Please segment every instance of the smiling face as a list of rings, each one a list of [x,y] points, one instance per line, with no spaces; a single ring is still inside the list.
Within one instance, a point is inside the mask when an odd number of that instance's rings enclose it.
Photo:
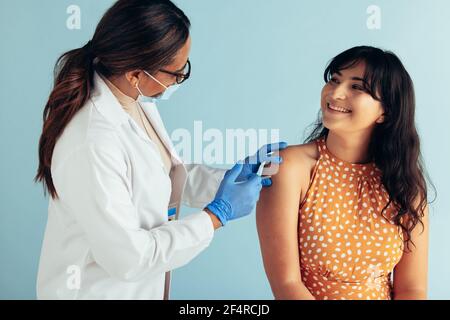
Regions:
[[[322,90],[321,97],[321,105],[323,124],[330,131],[347,133],[352,132],[360,132],[364,131],[371,132],[376,125],[383,122],[384,118],[383,114],[384,110],[381,103],[372,97],[370,93],[366,90],[363,82],[365,69],[365,62],[360,62],[349,68],[342,70],[331,75],[331,79],[325,85]]]

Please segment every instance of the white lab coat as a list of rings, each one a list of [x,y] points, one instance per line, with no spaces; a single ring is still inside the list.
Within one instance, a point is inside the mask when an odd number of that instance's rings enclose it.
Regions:
[[[171,154],[174,168],[169,176],[165,171],[158,148],[124,110],[99,75],[94,76],[95,88],[90,98],[70,122],[57,142],[53,153],[51,169],[53,181],[59,196],[57,200],[49,199],[48,218],[41,254],[37,283],[37,299],[164,299],[165,273],[188,263],[211,243],[214,232],[212,222],[207,213],[202,211],[174,221],[168,221],[168,205],[179,208],[181,203],[191,207],[202,208],[213,199],[225,171],[200,165],[184,165],[176,153],[155,105],[151,103],[143,103],[143,108],[154,128]]]

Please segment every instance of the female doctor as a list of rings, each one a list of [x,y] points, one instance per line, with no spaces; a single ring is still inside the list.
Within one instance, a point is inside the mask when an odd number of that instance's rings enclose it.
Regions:
[[[270,177],[263,178],[257,174],[261,162],[281,163],[281,158],[271,153],[286,147],[285,143],[264,146],[256,156],[248,157],[228,171],[197,165],[184,165],[176,153],[163,124],[154,102],[158,99],[166,99],[190,74],[189,54],[191,41],[189,34],[190,22],[183,12],[168,0],[118,0],[105,14],[97,27],[92,40],[83,47],[63,54],[56,64],[54,88],[45,107],[43,131],[39,143],[39,166],[35,181],[41,181],[50,195],[47,224],[40,260],[37,284],[38,299],[169,299],[170,271],[186,264],[208,246],[216,229],[235,219],[248,215],[256,205],[261,188],[271,184]],[[181,204],[204,209],[178,221],[178,212]]]

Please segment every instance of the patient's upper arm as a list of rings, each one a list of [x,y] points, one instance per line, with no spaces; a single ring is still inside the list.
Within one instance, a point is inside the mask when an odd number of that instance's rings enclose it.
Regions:
[[[257,216],[256,214],[258,232],[263,260],[266,273],[273,289],[280,285],[301,281],[299,260],[298,237],[298,214],[300,199],[302,190],[302,179],[305,179],[305,171],[307,171],[304,164],[301,160],[301,152],[299,153],[298,147],[290,147],[280,153],[283,158],[283,162],[280,166],[279,172],[272,177],[273,183],[271,187],[263,189],[257,206]]]
[[[411,298],[416,299],[427,299],[428,275],[428,269],[429,213],[428,204],[424,211],[424,217],[422,217],[423,229],[421,224],[419,222],[411,233],[411,239],[414,243],[414,245],[410,244],[409,249],[404,252],[401,259],[394,269],[394,299],[407,299]]]

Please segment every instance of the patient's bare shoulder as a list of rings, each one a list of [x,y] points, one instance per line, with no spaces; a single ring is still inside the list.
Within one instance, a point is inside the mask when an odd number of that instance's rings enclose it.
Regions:
[[[290,170],[299,170],[308,172],[313,169],[319,157],[319,152],[317,146],[315,142],[310,142],[310,143],[295,145],[290,146],[284,150],[280,151],[280,155],[282,156],[283,160],[283,164],[287,164]]]
[[[289,179],[294,184],[300,184],[301,188],[302,198],[308,187],[314,167],[319,157],[319,152],[315,142],[311,142],[309,143],[290,146],[284,150],[280,151],[280,154],[283,159],[283,163],[280,167],[280,179]]]

